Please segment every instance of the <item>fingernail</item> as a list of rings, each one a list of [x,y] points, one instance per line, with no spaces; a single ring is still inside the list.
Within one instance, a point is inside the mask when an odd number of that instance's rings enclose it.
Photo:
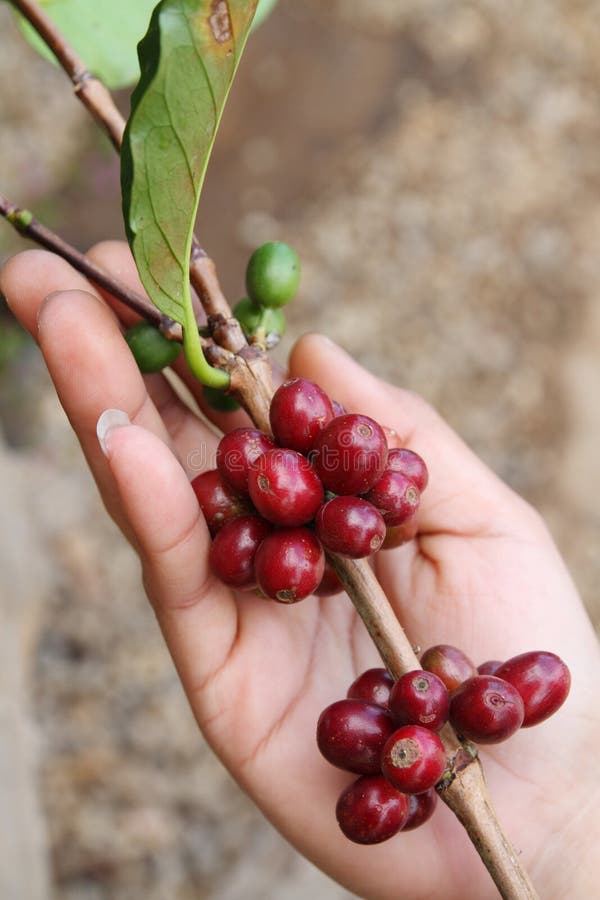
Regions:
[[[126,426],[132,424],[126,412],[116,409],[106,409],[100,416],[97,423],[96,430],[97,435],[102,451],[107,458],[109,455],[109,438],[112,431],[116,428]]]

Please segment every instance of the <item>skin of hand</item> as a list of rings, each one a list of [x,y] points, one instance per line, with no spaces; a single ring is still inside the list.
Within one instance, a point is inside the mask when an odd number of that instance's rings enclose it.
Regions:
[[[342,697],[357,674],[379,663],[375,648],[347,597],[311,598],[289,608],[249,594],[235,596],[212,575],[208,566],[209,535],[188,480],[213,464],[218,435],[182,404],[163,375],[141,376],[121,333],[136,318],[117,301],[102,294],[62,260],[44,251],[28,250],[9,261],[1,272],[0,286],[17,318],[38,342],[66,414],[76,432],[107,509],[140,555],[145,587],[202,733],[229,771],[289,842],[333,878],[364,898],[492,898],[498,893],[460,825],[442,802],[427,826],[372,847],[352,845],[340,832],[333,813],[339,792],[354,778],[322,760],[315,743],[316,720],[325,706]],[[543,898],[593,897],[599,875],[596,850],[600,775],[599,651],[595,635],[564,565],[539,515],[489,471],[420,397],[377,380],[326,338],[309,334],[297,343],[290,357],[290,373],[314,380],[351,411],[365,413],[397,431],[403,443],[425,457],[430,471],[430,485],[423,494],[418,539],[375,557],[376,572],[412,643],[425,647],[444,642],[459,646],[477,663],[538,648],[558,653],[570,667],[573,685],[567,703],[553,719],[518,733],[507,743],[483,748],[482,757],[496,812]],[[89,251],[92,259],[141,290],[127,246],[107,241]],[[108,408],[125,411],[132,424],[111,429],[99,444],[95,425]],[[226,430],[244,423],[246,415],[209,413],[212,422]],[[179,359],[174,367],[202,406],[201,392]]]

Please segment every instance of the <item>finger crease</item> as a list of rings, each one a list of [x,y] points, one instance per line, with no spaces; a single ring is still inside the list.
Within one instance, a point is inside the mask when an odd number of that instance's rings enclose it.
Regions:
[[[199,523],[203,518],[202,510],[199,507],[198,510],[189,526],[173,541],[164,547],[153,548],[149,548],[145,551],[147,556],[158,557],[171,553],[187,542],[193,535]]]

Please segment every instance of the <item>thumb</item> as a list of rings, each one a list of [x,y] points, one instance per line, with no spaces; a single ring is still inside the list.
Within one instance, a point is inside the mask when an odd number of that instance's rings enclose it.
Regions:
[[[429,404],[413,392],[390,385],[366,370],[341,348],[329,339],[317,334],[309,334],[302,337],[293,348],[290,359],[290,374],[314,380],[334,399],[341,403],[350,411],[369,415],[381,424],[395,430],[402,444],[422,456],[428,466],[430,477],[429,484],[422,498],[419,519],[421,533],[444,531],[460,534],[497,530],[504,518],[514,532],[514,505],[527,506],[492,471],[488,469]]]

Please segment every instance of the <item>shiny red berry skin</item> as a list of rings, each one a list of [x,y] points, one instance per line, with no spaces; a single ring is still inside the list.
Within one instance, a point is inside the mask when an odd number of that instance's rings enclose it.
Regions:
[[[496,675],[499,668],[503,665],[503,661],[497,660],[489,660],[480,664],[477,668],[477,673],[481,675]]]
[[[385,434],[388,446],[388,450],[401,448],[401,443],[400,438],[396,430],[387,426],[382,424],[382,428]]]
[[[249,466],[260,456],[268,450],[275,447],[274,441],[267,435],[257,429],[241,427],[234,430],[223,436],[217,448],[216,461],[217,467],[224,480],[238,492],[245,495],[249,494],[248,483],[248,474]]]
[[[382,517],[370,503],[357,497],[347,496],[338,496],[323,504],[317,512],[315,523],[316,534],[328,550],[352,558],[363,558],[379,550],[385,537],[386,527]]]
[[[334,766],[360,774],[380,774],[380,758],[385,743],[395,729],[395,724],[389,713],[380,707],[360,700],[344,699],[335,702],[326,708],[320,715],[317,726],[317,744],[322,755]]]
[[[347,414],[335,418],[322,430],[317,439],[311,458],[317,472],[326,488],[336,494],[345,495],[364,493],[376,483],[383,473],[387,460],[387,444],[383,430],[374,420],[367,416],[356,414]]]
[[[418,516],[417,514],[400,525],[394,526],[390,526],[386,528],[386,536],[382,545],[382,550],[392,549],[401,546],[415,538],[418,532]]]
[[[396,789],[380,775],[361,777],[342,792],[336,806],[336,817],[341,830],[348,839],[359,844],[377,844],[392,837],[405,827],[409,811],[409,797]]]
[[[460,736],[477,743],[488,744],[504,741],[520,728],[524,717],[524,706],[520,695],[516,688],[496,676],[478,675],[462,683],[452,695],[450,706],[450,721]]]
[[[263,540],[272,530],[273,526],[258,516],[246,515],[237,518],[223,526],[216,535],[211,545],[209,557],[211,569],[226,585],[240,589],[248,590],[256,587],[256,579],[254,571],[254,561],[257,550]]]
[[[328,395],[316,384],[303,378],[295,377],[284,382],[277,390],[272,399],[270,409],[270,422],[276,441],[280,446],[290,448],[306,454],[312,449],[319,434],[327,423],[334,418],[334,410]]]
[[[417,512],[420,501],[420,493],[414,483],[404,474],[390,470],[386,470],[374,486],[365,494],[365,498],[381,513],[387,526],[400,525],[413,517]]]
[[[372,668],[360,674],[350,686],[347,693],[348,698],[360,700],[388,709],[390,693],[394,683],[393,679],[386,669],[382,668]]]
[[[397,789],[407,793],[417,794],[429,790],[440,780],[446,767],[446,755],[440,738],[432,731],[417,725],[406,725],[395,731],[388,739],[385,745],[381,759],[382,773]]]
[[[422,670],[415,670],[404,675],[395,683],[390,694],[389,705],[391,714],[399,725],[420,725],[433,731],[439,731],[448,720],[450,698],[448,691],[442,681],[435,674]]]
[[[469,658],[459,649],[450,645],[440,644],[432,647],[425,651],[421,657],[421,665],[423,669],[435,673],[441,680],[451,694],[461,683],[477,674],[477,670]]]
[[[319,584],[313,593],[318,596],[323,597],[333,596],[338,594],[344,590],[343,585],[330,563],[326,561],[323,576]]]
[[[402,829],[404,832],[416,829],[422,825],[431,818],[437,804],[437,793],[434,787],[427,791],[417,794],[411,794],[409,797],[409,810],[408,817]]]
[[[416,486],[421,494],[424,491],[428,483],[429,477],[427,466],[422,458],[416,453],[406,448],[399,448],[389,450],[386,469],[399,472],[409,478]]]
[[[523,701],[525,711],[522,727],[530,727],[543,721],[554,713],[565,701],[570,689],[571,679],[569,670],[563,661],[555,654],[545,651],[529,651],[505,661],[498,670],[496,676],[509,682],[519,693]]]
[[[304,598],[315,591],[323,576],[325,560],[323,549],[315,535],[307,528],[277,529],[265,538],[259,547],[255,559],[255,573],[258,586],[266,596],[283,603],[294,603]]]
[[[192,480],[191,485],[195,493],[211,534],[213,536],[228,522],[239,516],[251,513],[252,509],[247,499],[238,494],[224,481],[217,469],[202,473]]]
[[[257,509],[264,518],[280,526],[293,527],[304,524],[312,519],[323,501],[324,494],[322,485],[313,468],[304,456],[293,450],[276,448],[266,452],[250,465],[248,473],[248,485],[251,499]]]

